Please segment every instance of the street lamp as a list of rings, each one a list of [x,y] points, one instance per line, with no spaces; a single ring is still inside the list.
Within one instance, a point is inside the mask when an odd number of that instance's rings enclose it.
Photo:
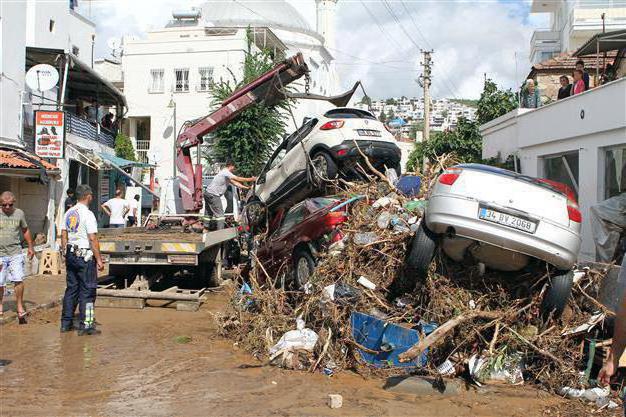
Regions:
[[[177,146],[176,141],[177,141],[176,118],[176,103],[173,99],[173,97],[172,97],[167,107],[173,109],[173,165],[173,178],[176,177],[177,170],[176,169]]]

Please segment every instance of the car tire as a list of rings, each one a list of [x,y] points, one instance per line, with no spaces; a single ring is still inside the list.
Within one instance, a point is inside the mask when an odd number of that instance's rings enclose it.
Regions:
[[[554,319],[560,317],[566,305],[572,290],[573,284],[573,279],[574,275],[573,271],[559,271],[556,276],[551,277],[551,283],[544,295],[541,305],[541,313],[544,318],[548,318],[551,314]]]
[[[405,261],[404,269],[392,284],[390,289],[392,296],[397,297],[407,293],[413,292],[418,285],[422,285],[425,281],[437,247],[437,242],[436,235],[426,227],[424,218],[422,218],[420,226],[410,244],[410,248]]]
[[[246,204],[245,209],[246,223],[251,227],[256,227],[262,225],[264,222],[266,214],[266,209],[264,205],[261,201],[257,200],[252,200]]]
[[[309,250],[304,248],[296,250],[293,259],[293,279],[297,290],[302,289],[306,283],[307,283],[315,268],[315,261]]]
[[[325,180],[334,179],[336,178],[338,173],[338,169],[337,165],[333,159],[328,153],[322,151],[315,154],[311,159],[311,163],[314,169],[313,170],[312,175],[315,185],[322,185]]]

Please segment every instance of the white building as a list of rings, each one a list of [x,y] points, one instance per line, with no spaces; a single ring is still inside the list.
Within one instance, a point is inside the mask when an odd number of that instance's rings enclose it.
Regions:
[[[605,15],[604,25],[607,32],[620,29],[626,29],[626,3],[621,0],[532,0],[531,13],[542,13],[549,14],[549,28],[536,30],[533,34],[530,43],[530,60],[534,64],[544,61],[560,53],[576,50],[592,36],[597,33],[602,32],[603,24],[601,16]]]
[[[183,13],[174,13],[174,19],[164,28],[151,31],[141,38],[125,37],[123,41],[122,71],[124,93],[129,103],[128,132],[141,158],[158,164],[156,175],[159,179],[172,178],[174,167],[174,140],[182,124],[210,113],[213,105],[209,87],[214,80],[232,80],[233,75],[239,81],[247,45],[247,27],[252,28],[252,50],[271,49],[278,55],[288,56],[302,52],[311,71],[310,92],[326,95],[338,94],[338,81],[329,47],[334,43],[334,12],[336,0],[317,0],[317,29],[313,30],[299,12],[288,3],[232,2],[225,6],[223,2],[208,1],[199,8]],[[293,112],[297,125],[304,117],[332,107],[329,103],[318,101],[300,101]],[[295,84],[299,91],[304,91],[304,78]],[[297,126],[288,125],[288,130],[295,130]]]
[[[580,255],[581,260],[595,260],[595,248],[589,220],[589,210],[591,206],[610,197],[626,191],[626,143],[626,77],[576,95],[536,109],[517,109],[480,127],[483,138],[483,158],[498,158],[503,162],[510,154],[519,157],[521,173],[531,176],[547,178],[567,184],[576,192],[583,217],[582,233],[583,239]]]

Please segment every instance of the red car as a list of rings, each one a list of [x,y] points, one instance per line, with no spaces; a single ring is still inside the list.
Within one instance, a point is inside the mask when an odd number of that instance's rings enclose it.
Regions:
[[[283,208],[278,210],[269,227],[270,233],[266,239],[257,249],[257,257],[271,277],[281,276],[285,277],[292,276],[296,288],[300,289],[306,284],[315,267],[316,261],[316,254],[326,246],[341,239],[340,225],[347,220],[346,208],[333,209],[341,204],[341,200],[329,197],[308,198],[285,212]]]

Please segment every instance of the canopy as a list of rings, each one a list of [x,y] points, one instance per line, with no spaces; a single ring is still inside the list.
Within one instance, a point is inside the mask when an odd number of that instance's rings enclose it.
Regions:
[[[149,168],[155,166],[146,163],[135,161],[131,161],[111,154],[103,153],[98,153],[98,156],[105,160],[105,161],[113,164],[121,168],[137,167],[144,168]]]
[[[579,56],[592,55],[601,52],[605,52],[623,49],[626,48],[626,29],[624,30],[620,30],[596,34],[577,50],[573,55],[578,57]]]

